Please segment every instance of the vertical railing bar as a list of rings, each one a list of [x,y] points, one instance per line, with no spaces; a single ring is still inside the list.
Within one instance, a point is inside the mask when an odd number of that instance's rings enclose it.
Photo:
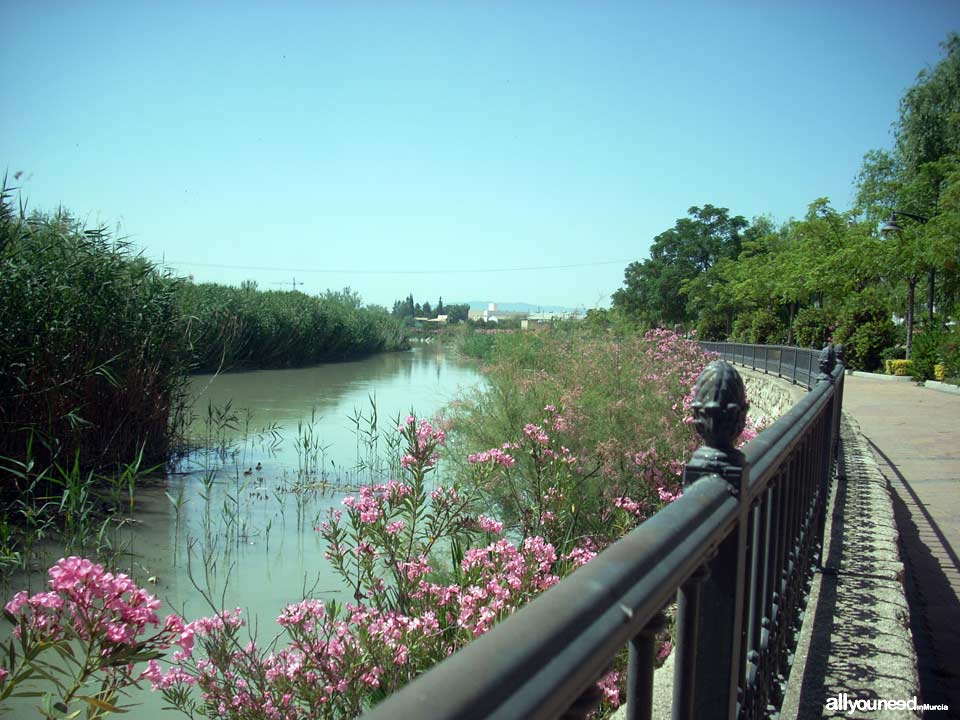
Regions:
[[[677,625],[677,657],[674,671],[672,720],[693,720],[697,717],[694,710],[694,702],[696,694],[696,660],[698,653],[698,621],[701,605],[702,586],[707,574],[706,566],[702,566],[682,585],[678,594]]]
[[[626,720],[651,720],[652,715],[653,693],[657,635],[666,625],[666,616],[659,612],[629,644]]]

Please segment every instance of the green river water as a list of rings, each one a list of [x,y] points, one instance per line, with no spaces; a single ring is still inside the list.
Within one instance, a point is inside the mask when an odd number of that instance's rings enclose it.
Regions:
[[[261,637],[271,637],[278,628],[273,622],[284,605],[307,596],[346,599],[324,556],[324,542],[314,528],[357,484],[385,480],[390,470],[381,460],[395,431],[397,415],[433,416],[458,397],[483,383],[474,366],[459,360],[439,346],[421,345],[409,352],[384,354],[362,360],[299,369],[261,371],[192,378],[191,387],[195,400],[190,434],[199,442],[226,445],[225,452],[195,452],[166,475],[139,489],[131,522],[114,535],[113,544],[120,555],[117,564],[163,601],[161,616],[173,610],[190,618],[213,613],[194,583],[226,608],[241,607],[249,620],[259,622]],[[136,704],[125,717],[150,719],[181,717],[163,709],[161,696],[147,689],[123,699],[123,704]],[[222,412],[229,402],[230,427],[208,422],[208,407]],[[34,592],[41,589],[46,575],[38,573],[16,580]],[[13,717],[35,717],[29,701],[10,706]],[[372,398],[375,402],[378,432],[371,434]]]

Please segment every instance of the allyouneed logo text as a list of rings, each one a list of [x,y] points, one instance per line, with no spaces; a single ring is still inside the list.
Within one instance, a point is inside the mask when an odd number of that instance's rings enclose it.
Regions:
[[[856,712],[865,712],[881,710],[924,711],[933,710],[948,710],[947,705],[933,705],[919,702],[916,696],[906,699],[858,698],[852,698],[846,693],[842,692],[837,695],[826,700],[825,710],[832,712],[846,712],[849,716]]]

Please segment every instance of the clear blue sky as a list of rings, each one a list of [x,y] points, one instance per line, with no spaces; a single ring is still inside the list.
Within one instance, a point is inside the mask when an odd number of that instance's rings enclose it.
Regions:
[[[947,32],[960,29],[960,1],[702,2],[257,2],[6,2],[0,3],[0,60],[5,71],[0,108],[0,162],[9,172],[24,171],[21,185],[31,206],[49,210],[60,203],[91,222],[120,223],[150,258],[164,258],[184,275],[234,284],[250,277],[266,288],[295,275],[308,293],[350,285],[368,301],[387,305],[412,291],[418,300],[485,300],[595,307],[621,285],[625,262],[646,257],[651,240],[694,205],[713,203],[745,216],[799,217],[814,198],[828,195],[841,210],[850,206],[854,176],[867,149],[889,146],[900,97],[922,68],[936,63]],[[458,271],[582,264],[582,268],[480,273]]]

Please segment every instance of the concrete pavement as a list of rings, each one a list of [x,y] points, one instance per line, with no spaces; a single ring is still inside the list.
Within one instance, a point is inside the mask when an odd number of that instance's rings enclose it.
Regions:
[[[905,567],[904,582],[917,657],[922,702],[938,704],[945,703],[960,716],[960,526],[960,396],[933,391],[913,384],[890,383],[870,378],[849,376],[845,377],[844,410],[855,418],[892,490],[895,521],[899,535],[900,555]]]

